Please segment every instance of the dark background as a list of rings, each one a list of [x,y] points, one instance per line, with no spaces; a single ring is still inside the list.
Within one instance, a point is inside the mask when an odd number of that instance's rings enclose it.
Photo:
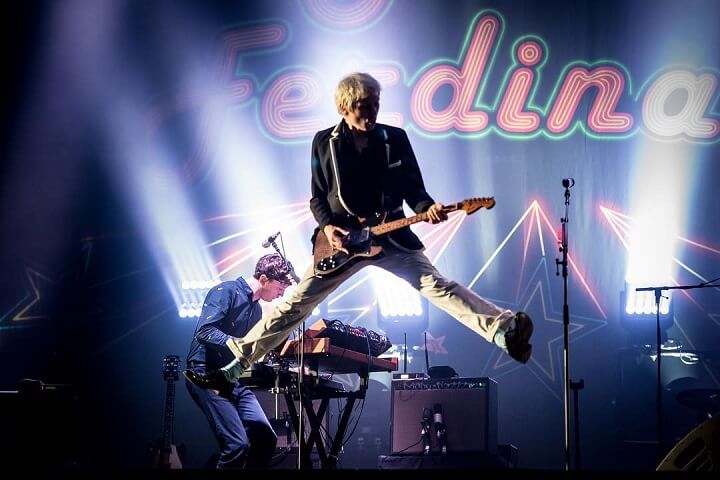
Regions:
[[[579,415],[583,466],[588,469],[653,469],[656,464],[654,414],[655,369],[648,349],[634,347],[621,323],[619,302],[628,254],[598,207],[630,215],[636,178],[667,167],[690,173],[679,210],[683,221],[679,235],[705,247],[696,248],[684,242],[675,255],[687,269],[678,268],[675,278],[680,285],[720,276],[716,181],[719,177],[717,136],[705,142],[655,140],[643,130],[638,91],[658,73],[679,63],[718,76],[718,3],[710,1],[672,2],[479,2],[385,1],[382,14],[359,26],[328,25],[308,13],[310,2],[94,2],[90,1],[24,2],[3,15],[0,222],[4,245],[0,259],[0,390],[15,391],[23,378],[71,386],[45,407],[15,404],[6,394],[0,415],[23,425],[42,410],[48,443],[39,433],[21,441],[59,447],[47,461],[102,467],[142,467],[148,464],[147,450],[162,433],[165,385],[160,367],[166,354],[186,355],[196,319],[180,318],[152,233],[135,193],[137,165],[153,165],[153,153],[165,148],[165,168],[186,173],[182,185],[209,240],[249,227],[241,221],[213,225],[205,219],[286,203],[304,203],[309,196],[307,165],[311,135],[279,139],[262,124],[261,98],[273,78],[292,69],[316,72],[322,80],[323,96],[309,111],[322,117],[322,128],[338,120],[332,108],[332,90],[349,57],[360,56],[359,68],[397,64],[405,76],[383,96],[383,109],[402,113],[430,192],[440,201],[494,194],[497,208],[467,219],[437,265],[444,273],[467,286],[534,201],[556,228],[564,211],[560,179],[574,176],[569,248],[580,269],[570,271],[572,380],[584,379]],[[511,45],[524,34],[540,37],[550,47],[534,102],[545,105],[564,68],[570,63],[611,61],[623,66],[632,82],[617,109],[632,113],[639,129],[624,138],[596,137],[577,129],[565,138],[508,138],[494,131],[482,136],[430,135],[413,123],[409,102],[412,85],[431,62],[457,60],[473,17],[488,7],[503,15],[504,29],[481,103],[492,105],[510,63]],[[452,365],[462,377],[494,377],[498,382],[499,443],[517,445],[523,468],[558,469],[563,466],[562,281],[555,275],[553,230],[542,225],[543,251],[532,233],[528,254],[523,246],[532,222],[524,222],[472,289],[509,309],[526,309],[535,319],[534,359],[523,368],[432,306],[428,317],[392,332],[397,345],[406,332],[415,356],[410,371],[423,371],[422,331],[427,330],[442,346],[431,350],[430,363]],[[718,388],[719,297],[716,288],[675,295],[674,321],[666,334],[702,359],[691,366],[674,356],[664,363],[665,420],[668,449],[699,423],[695,410],[677,402],[676,394],[691,388]],[[219,75],[215,56],[222,32],[264,22],[285,25],[290,34],[281,46],[237,59],[235,78],[252,78],[255,94],[249,101],[232,106],[208,141],[212,146],[197,174],[185,170],[201,128],[197,112],[182,107],[183,92],[215,88],[212,79]],[[389,453],[390,375],[375,375],[358,426],[341,459],[342,468],[375,468],[378,455]],[[186,446],[185,466],[202,468],[216,448],[204,419],[179,382],[176,395],[175,441]],[[212,182],[223,174],[220,149],[233,135],[242,148],[260,145],[262,156],[235,152],[237,171],[245,175],[237,190],[257,193],[257,202],[228,202]],[[312,220],[297,226],[290,257],[303,270],[308,262]],[[341,309],[372,304],[373,292],[359,289],[330,308],[330,316],[352,321]],[[688,156],[643,163],[641,149],[675,151],[682,143]],[[138,122],[155,110],[167,113],[159,135]],[[391,330],[373,310],[357,322],[369,328]],[[222,278],[248,275],[261,249]],[[707,117],[718,118],[716,91]],[[216,262],[230,251],[207,249]],[[16,443],[11,427],[1,435]],[[586,97],[577,118],[591,106]]]

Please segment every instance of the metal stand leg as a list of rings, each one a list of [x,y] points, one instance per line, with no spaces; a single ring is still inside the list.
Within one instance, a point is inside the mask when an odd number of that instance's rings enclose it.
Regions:
[[[579,408],[579,390],[584,389],[584,380],[581,378],[579,382],[574,382],[570,381],[570,387],[573,391],[574,397],[574,418],[575,440],[575,470],[581,470],[580,439]]]

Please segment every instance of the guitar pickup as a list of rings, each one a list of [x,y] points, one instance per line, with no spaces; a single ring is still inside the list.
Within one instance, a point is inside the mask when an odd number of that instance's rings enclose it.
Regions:
[[[365,227],[361,229],[351,229],[346,237],[343,238],[343,247],[351,247],[354,245],[361,245],[366,242],[370,239],[370,227]]]

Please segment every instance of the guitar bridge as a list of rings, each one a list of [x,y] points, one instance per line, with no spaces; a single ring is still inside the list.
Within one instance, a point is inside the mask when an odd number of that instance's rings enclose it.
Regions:
[[[327,272],[332,271],[343,264],[347,259],[342,257],[349,257],[343,252],[339,252],[323,259],[317,263],[316,268],[319,272]]]

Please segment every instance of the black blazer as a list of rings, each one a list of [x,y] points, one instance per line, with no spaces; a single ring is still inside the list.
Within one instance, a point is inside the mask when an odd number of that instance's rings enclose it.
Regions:
[[[343,120],[334,127],[318,132],[313,139],[311,165],[312,175],[310,208],[319,226],[315,234],[326,225],[351,226],[349,219],[355,216],[351,205],[347,204],[343,197],[339,171],[343,166],[343,154],[340,139],[341,128],[346,128]],[[403,210],[403,200],[418,214],[424,212],[435,202],[426,191],[418,164],[406,133],[403,129],[378,123],[375,128],[385,141],[386,162],[384,162],[386,185],[384,195],[384,207],[387,212],[387,221],[405,217]],[[388,234],[389,240],[397,246],[410,250],[418,250],[424,248],[422,243],[409,227],[404,227]]]

